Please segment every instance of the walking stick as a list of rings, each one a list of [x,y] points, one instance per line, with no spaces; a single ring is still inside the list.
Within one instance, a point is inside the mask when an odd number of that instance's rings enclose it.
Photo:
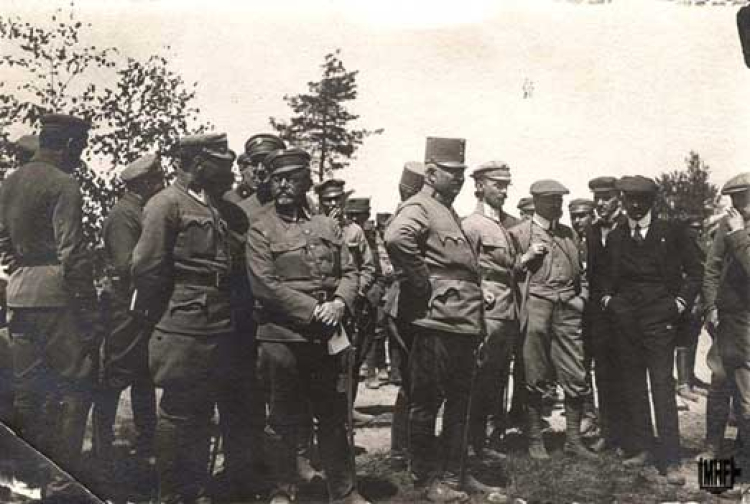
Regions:
[[[352,346],[347,352],[346,359],[347,387],[346,386],[347,400],[347,427],[348,441],[350,446],[349,453],[352,476],[353,487],[357,492],[356,463],[354,433],[354,421],[353,417],[354,399],[354,392],[353,387],[357,386],[354,377],[354,373],[356,354],[356,347]]]

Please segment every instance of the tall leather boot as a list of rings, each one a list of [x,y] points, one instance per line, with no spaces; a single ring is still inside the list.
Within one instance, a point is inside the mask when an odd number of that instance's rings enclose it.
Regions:
[[[565,397],[566,425],[566,439],[564,449],[565,453],[589,460],[598,460],[598,457],[583,444],[580,431],[584,405],[583,398],[579,397]]]
[[[542,413],[542,399],[540,393],[528,393],[527,398],[527,428],[528,448],[529,456],[534,459],[539,460],[545,460],[550,458],[545,447],[542,435],[543,424]]]
[[[698,402],[699,396],[692,391],[691,380],[692,372],[689,351],[689,349],[684,347],[678,347],[676,350],[676,358],[678,379],[677,382],[677,394],[685,400],[693,402]]]

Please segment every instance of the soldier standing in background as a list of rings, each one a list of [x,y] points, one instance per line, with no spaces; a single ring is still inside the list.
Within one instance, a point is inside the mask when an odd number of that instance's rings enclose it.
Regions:
[[[685,479],[680,472],[680,439],[673,373],[674,361],[675,327],[682,313],[692,305],[700,289],[703,270],[697,243],[685,233],[683,228],[654,217],[653,210],[658,185],[652,180],[641,176],[626,176],[617,181],[616,188],[623,193],[623,204],[628,216],[628,226],[617,226],[607,237],[608,257],[601,302],[616,327],[621,368],[626,371],[623,417],[629,419],[624,425],[624,446],[630,457],[622,463],[627,466],[645,466],[652,450],[649,400],[646,378],[648,372],[663,462],[666,466],[666,477],[669,484],[684,485]]]
[[[750,371],[747,366],[750,359],[750,292],[748,288],[750,281],[750,173],[742,173],[727,181],[720,192],[731,197],[732,205],[725,218],[720,223],[707,258],[703,283],[703,297],[708,328],[716,334],[716,344],[726,376],[736,393],[735,398],[739,436],[744,440],[739,456],[741,468],[746,466],[750,460],[750,408]],[[708,440],[715,452],[720,452],[724,428],[723,422]]]
[[[461,480],[466,449],[464,437],[477,357],[475,353],[486,333],[482,316],[483,302],[479,264],[472,244],[465,234],[451,205],[463,186],[465,165],[464,160],[465,141],[461,139],[427,138],[424,185],[420,192],[401,204],[386,232],[386,242],[391,261],[403,271],[398,312],[400,318],[408,322],[415,337],[410,357],[410,404],[409,427],[411,466],[416,486],[422,490],[428,502],[468,501],[468,492],[500,492],[496,488],[487,487],[468,474]],[[444,406],[442,430],[439,447],[435,434],[437,416],[440,406]]]
[[[102,380],[96,393],[93,408],[93,425],[96,430],[94,449],[101,462],[108,464],[112,462],[113,429],[121,393],[126,387],[131,387],[130,395],[136,436],[133,452],[137,457],[145,460],[153,455],[153,442],[156,420],[156,404],[155,389],[148,370],[148,340],[151,334],[152,327],[128,312],[133,289],[131,279],[132,254],[141,234],[141,223],[143,207],[151,197],[164,187],[164,175],[158,156],[149,154],[139,158],[127,166],[119,176],[125,186],[125,193],[112,209],[103,224],[103,238],[108,270],[112,286],[109,308],[109,332],[103,341],[103,368],[100,373]]]
[[[472,400],[471,425],[471,446],[479,459],[501,460],[505,456],[487,446],[486,432],[488,415],[496,419],[496,427],[501,433],[505,431],[505,410],[504,397],[514,345],[518,336],[518,320],[516,302],[516,276],[519,265],[516,243],[507,230],[521,221],[503,211],[511,178],[509,165],[499,161],[491,161],[478,166],[471,175],[475,181],[475,193],[478,199],[476,210],[462,221],[463,228],[476,247],[482,279],[482,288],[487,308],[483,311],[487,330],[484,345],[485,359],[478,373],[475,394]],[[493,437],[502,437],[500,433]]]
[[[350,504],[363,504],[367,502],[356,490],[353,446],[349,445],[346,433],[347,405],[344,390],[348,384],[338,388],[341,361],[338,349],[329,348],[331,339],[339,332],[347,310],[352,311],[358,288],[358,274],[336,221],[321,215],[312,215],[307,206],[306,193],[312,184],[308,154],[300,149],[286,149],[272,152],[265,161],[270,169],[270,185],[275,205],[251,224],[247,242],[248,271],[254,294],[261,305],[257,338],[260,343],[259,365],[270,393],[269,425],[280,443],[271,455],[274,470],[275,489],[271,500],[272,504],[286,504],[295,500],[297,475],[296,460],[298,446],[309,436],[310,414],[317,420],[317,436],[331,500]]]
[[[31,160],[6,178],[0,191],[0,255],[11,272],[7,293],[16,390],[14,402],[15,424],[22,437],[69,472],[77,474],[87,418],[91,402],[91,387],[98,351],[98,336],[96,332],[97,300],[93,280],[93,270],[83,236],[81,190],[71,173],[81,164],[81,155],[87,144],[89,123],[74,116],[49,114],[42,116],[38,151]],[[43,488],[43,497],[75,498],[69,482],[53,477],[47,479]]]
[[[517,207],[520,213],[521,220],[526,220],[530,219],[534,214],[534,203],[533,198],[529,197],[522,197],[519,201]]]
[[[351,385],[356,400],[360,370],[372,342],[373,335],[373,316],[367,296],[378,280],[376,264],[370,247],[363,231],[359,224],[350,219],[346,219],[345,213],[346,201],[351,193],[344,190],[345,182],[339,179],[329,179],[319,184],[315,189],[318,194],[321,213],[332,218],[339,223],[342,229],[344,239],[359,274],[359,288],[354,313],[356,328],[356,333],[352,342],[355,348],[354,381]],[[361,426],[373,421],[373,416],[362,413],[355,409],[353,413],[355,425]]]
[[[259,215],[262,208],[272,201],[268,178],[268,171],[263,161],[270,152],[279,149],[283,149],[287,146],[278,136],[270,134],[258,134],[251,137],[245,142],[245,155],[248,163],[241,172],[242,180],[237,191],[243,194],[251,194],[238,201],[234,201],[235,198],[229,200],[238,204],[245,212],[251,221]]]
[[[542,395],[550,382],[558,381],[565,394],[566,438],[564,452],[592,460],[597,458],[582,442],[580,432],[584,402],[591,391],[585,379],[582,332],[582,318],[588,294],[587,284],[579,255],[578,241],[571,229],[559,223],[562,212],[562,197],[570,191],[555,180],[540,180],[531,185],[535,209],[534,216],[510,230],[520,246],[521,262],[526,275],[522,289],[525,322],[520,325],[524,330],[523,359],[528,395],[528,424],[529,454],[534,459],[549,459],[542,437]]]
[[[153,197],[144,209],[142,235],[133,253],[134,313],[155,325],[149,346],[149,366],[155,385],[163,389],[159,405],[156,446],[160,501],[167,504],[182,502],[208,503],[208,466],[210,431],[215,405],[225,387],[232,387],[230,370],[233,329],[230,299],[230,255],[226,224],[207,192],[230,172],[235,155],[227,150],[226,135],[212,134],[183,137],[179,141],[179,169],[173,184]]]

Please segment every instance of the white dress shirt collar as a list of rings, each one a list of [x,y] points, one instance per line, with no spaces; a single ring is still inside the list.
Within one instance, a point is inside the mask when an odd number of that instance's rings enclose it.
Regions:
[[[637,221],[628,216],[629,227],[632,232],[637,225],[644,231],[648,229],[650,225],[652,218],[652,214],[650,210],[646,215],[644,215],[641,219]]]
[[[543,229],[546,230],[550,230],[552,226],[553,222],[547,219],[536,213],[533,216],[533,222]]]

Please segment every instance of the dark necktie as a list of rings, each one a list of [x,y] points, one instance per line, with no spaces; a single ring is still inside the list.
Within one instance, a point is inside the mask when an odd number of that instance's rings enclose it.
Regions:
[[[640,245],[644,242],[644,238],[642,234],[642,229],[639,224],[636,224],[634,228],[633,238],[636,243],[636,244]]]

